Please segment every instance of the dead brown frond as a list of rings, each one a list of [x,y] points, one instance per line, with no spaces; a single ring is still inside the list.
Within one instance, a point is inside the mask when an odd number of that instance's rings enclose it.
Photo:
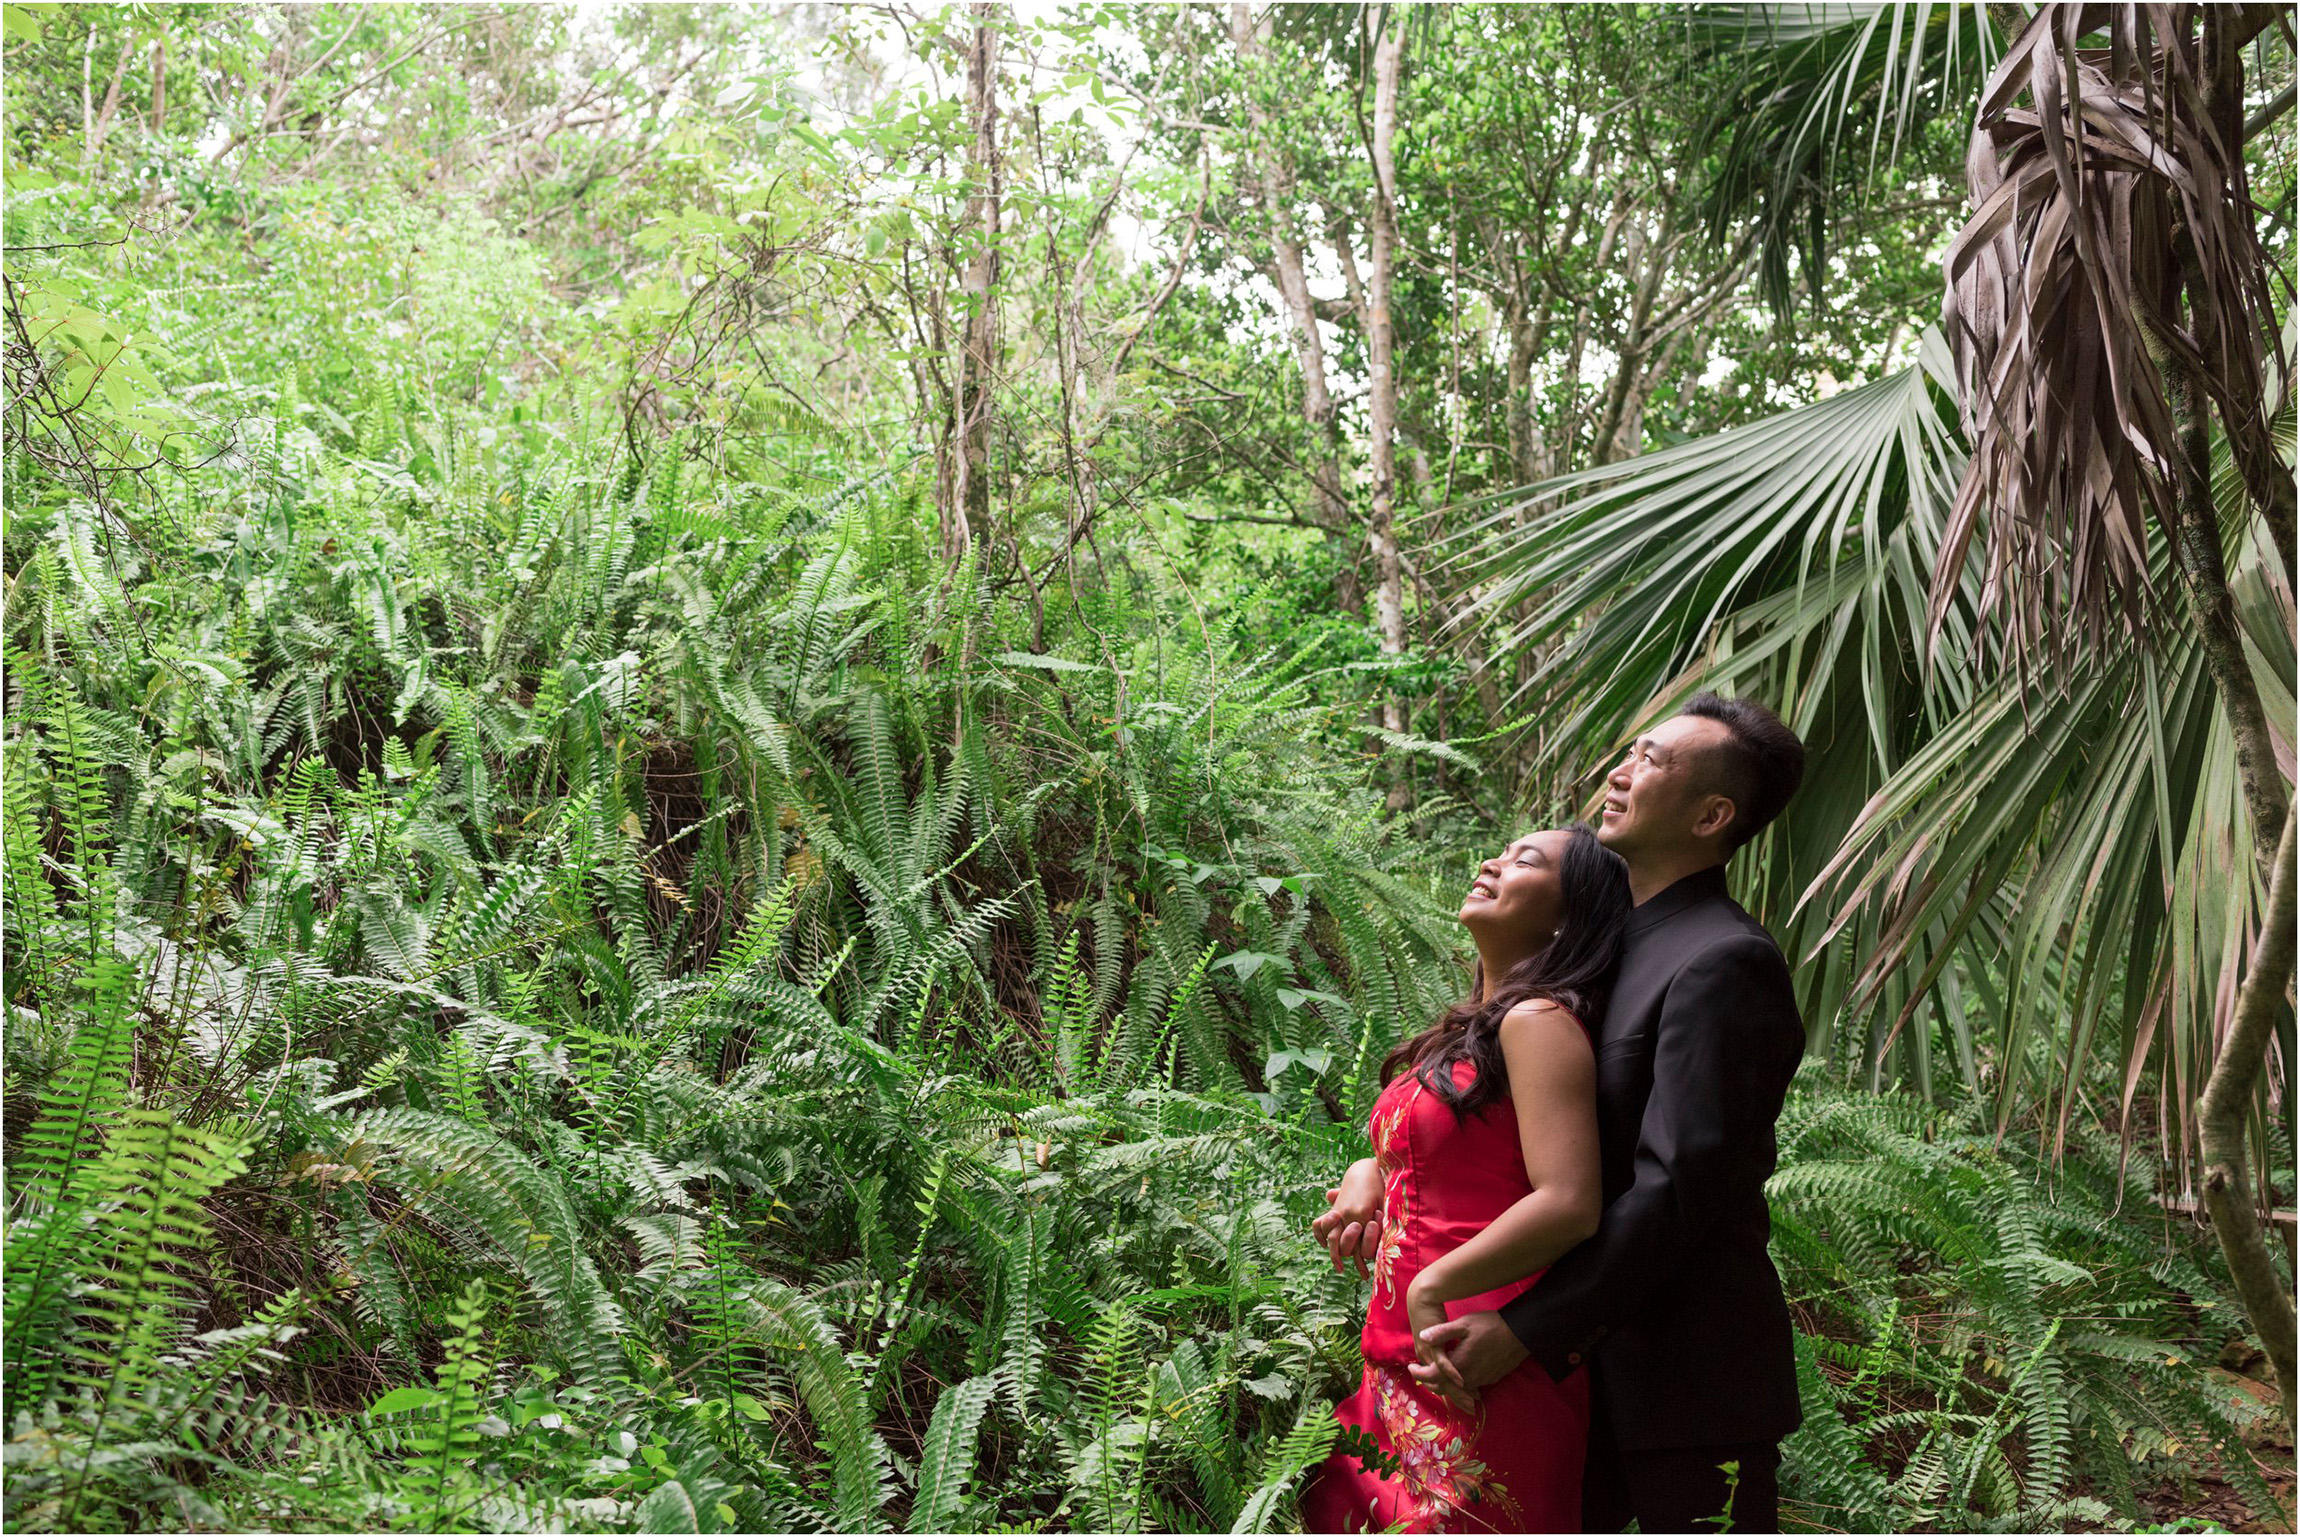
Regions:
[[[1966,163],[1977,211],[1948,252],[1944,326],[1956,356],[1973,456],[1934,571],[1933,626],[1955,594],[1972,539],[1987,522],[1985,603],[2001,611],[2008,656],[2052,662],[2116,624],[2144,634],[2153,600],[2144,517],[2175,530],[2181,457],[2174,399],[2187,390],[2215,405],[2241,465],[2267,451],[2263,361],[2279,353],[2265,259],[2244,185],[2241,90],[2221,64],[2261,22],[2254,7],[2051,5],[2034,16],[1992,75],[1980,105]],[[2246,475],[2273,525],[2282,493],[2284,554],[2290,562],[2289,477]]]

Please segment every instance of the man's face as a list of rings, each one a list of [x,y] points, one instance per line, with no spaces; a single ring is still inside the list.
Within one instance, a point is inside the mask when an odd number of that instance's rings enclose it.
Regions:
[[[1702,786],[1707,777],[1704,755],[1728,741],[1728,727],[1705,717],[1678,715],[1658,723],[1634,742],[1624,759],[1610,772],[1597,834],[1605,845],[1631,862],[1712,846],[1722,854],[1721,837],[1735,813],[1730,799]]]

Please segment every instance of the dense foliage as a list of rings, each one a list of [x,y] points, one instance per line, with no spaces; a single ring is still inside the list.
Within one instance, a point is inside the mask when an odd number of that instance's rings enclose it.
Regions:
[[[1461,983],[1442,908],[1376,821],[1377,796],[1314,747],[1296,659],[1246,655],[1147,593],[1097,587],[1030,652],[1030,609],[936,580],[902,498],[864,483],[823,498],[585,469],[574,455],[362,497],[321,451],[221,492],[209,536],[120,579],[53,542],[26,557],[9,800],[12,1125],[10,1516],[19,1525],[610,1524],[1221,1527],[1282,1521],[1292,1478],[1330,1444],[1328,1406],[1352,1374],[1356,1293],[1304,1239],[1320,1184],[1351,1155],[1380,1049]],[[2232,1400],[2183,1369],[2217,1288],[2153,1226],[2105,1147],[2055,1194],[1969,1124],[1813,1086],[1785,1124],[1781,1255],[1817,1323],[1795,1491],[1860,1523],[1980,1512],[2057,1522],[2078,1479],[2113,1500],[2156,1463],[2240,1449]],[[1844,1453],[1906,1432],[1918,1443],[1897,1472]]]
[[[7,1525],[12,1529],[1283,1530],[1355,1374],[1361,1284],[1329,1270],[1306,1225],[1362,1138],[1380,1055],[1466,984],[1452,897],[1491,838],[1577,778],[1592,730],[1483,713],[1487,663],[1428,641],[1386,649],[1352,546],[1254,476],[1310,485],[1327,424],[1297,418],[1283,344],[1238,323],[1268,230],[1170,143],[1153,191],[1201,243],[1168,273],[1100,245],[1111,143],[1033,116],[1014,136],[1008,305],[1054,337],[1001,396],[995,531],[949,551],[943,368],[963,316],[965,123],[930,83],[882,81],[841,22],[668,8],[615,18],[604,42],[564,14],[321,8],[10,10],[5,816]],[[2273,1415],[2214,1361],[2243,1330],[2214,1251],[2158,1201],[2163,1165],[2101,1123],[2122,1068],[1920,1019],[1924,1041],[1979,1067],[1871,1093],[1876,1053],[1828,1051],[1833,999],[1783,1123],[1775,1250],[1799,1313],[1807,1423],[1785,1450],[1790,1517],[1814,1528],[2034,1529],[2158,1520],[2203,1475],[2278,1513],[2250,1449]],[[1597,416],[1631,449],[1780,402],[1702,357],[1744,339],[1758,374],[1890,362],[1919,260],[1846,226],[1858,303],[1800,336],[1741,293],[1759,254],[1702,255],[1694,190],[1663,173],[1699,88],[1649,62],[1667,18],[1454,20],[1593,99],[1652,72],[1615,164],[1560,172],[1600,222],[1652,220],[1648,301],[1709,317],[1665,375],[1569,376],[1542,348],[1640,322],[1589,240],[1513,253],[1514,222],[1478,234],[1524,295],[1585,284],[1585,313],[1544,319],[1528,369],[1554,369],[1539,419],[1475,442],[1475,413],[1529,387],[1507,362],[1423,407],[1425,506],[1584,462]],[[1200,113],[1086,19],[1013,36],[1170,136]],[[1418,88],[1464,100],[1405,166],[1432,207],[1480,118],[1514,113],[1434,43]],[[2065,1062],[2084,1113],[2008,1121],[2002,1083]],[[1441,291],[1407,285],[1406,373],[1442,377]],[[1289,147],[1292,175],[1344,189],[1348,134]],[[1209,10],[1164,41],[1255,73]],[[793,77],[813,49],[816,101],[852,109],[834,144]],[[1953,976],[2001,992],[2014,974],[1973,949]],[[1348,111],[1345,75],[1284,131]],[[1565,152],[1516,119],[1525,156]]]

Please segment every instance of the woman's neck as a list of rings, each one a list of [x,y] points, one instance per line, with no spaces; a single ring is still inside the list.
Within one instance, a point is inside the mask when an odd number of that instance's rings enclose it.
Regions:
[[[1481,943],[1479,947],[1482,979],[1474,1001],[1482,1005],[1505,974],[1532,955],[1538,953],[1539,947],[1524,949]]]

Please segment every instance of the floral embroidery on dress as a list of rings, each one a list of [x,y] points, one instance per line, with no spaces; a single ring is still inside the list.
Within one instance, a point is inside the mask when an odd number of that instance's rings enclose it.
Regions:
[[[1579,1531],[1581,1474],[1587,1431],[1587,1380],[1580,1372],[1558,1384],[1530,1362],[1488,1388],[1474,1408],[1463,1412],[1410,1377],[1416,1351],[1403,1297],[1416,1270],[1459,1243],[1456,1233],[1487,1225],[1531,1188],[1525,1176],[1515,1116],[1505,1100],[1496,1114],[1458,1119],[1416,1074],[1387,1083],[1371,1111],[1369,1128],[1385,1201],[1372,1258],[1376,1284],[1360,1339],[1364,1370],[1357,1391],[1337,1407],[1340,1441],[1303,1497],[1304,1529],[1318,1532]]]
[[[1367,1370],[1374,1379],[1377,1410],[1391,1447],[1400,1464],[1399,1479],[1404,1484],[1412,1522],[1441,1528],[1447,1517],[1474,1504],[1486,1506],[1479,1514],[1490,1519],[1495,1513],[1516,1514],[1518,1507],[1486,1463],[1472,1454],[1481,1426],[1454,1424],[1450,1415],[1434,1411],[1401,1370],[1385,1363],[1371,1363]]]
[[[1402,1172],[1390,1178],[1385,1194],[1383,1221],[1373,1268],[1373,1280],[1377,1294],[1387,1294],[1394,1300],[1396,1291],[1395,1276],[1397,1265],[1403,1257],[1405,1232],[1410,1218],[1410,1193]]]
[[[1377,1294],[1395,1295],[1395,1269],[1403,1254],[1404,1241],[1410,1217],[1410,1192],[1406,1167],[1407,1137],[1405,1123],[1412,1105],[1409,1094],[1387,1115],[1376,1115],[1372,1128],[1378,1170],[1385,1182],[1382,1222],[1373,1269],[1373,1280]]]
[[[1378,1165],[1385,1175],[1392,1175],[1403,1168],[1407,1138],[1404,1126],[1411,1107],[1412,1095],[1401,1096],[1398,1103],[1386,1114],[1376,1113],[1372,1126],[1372,1138]]]

